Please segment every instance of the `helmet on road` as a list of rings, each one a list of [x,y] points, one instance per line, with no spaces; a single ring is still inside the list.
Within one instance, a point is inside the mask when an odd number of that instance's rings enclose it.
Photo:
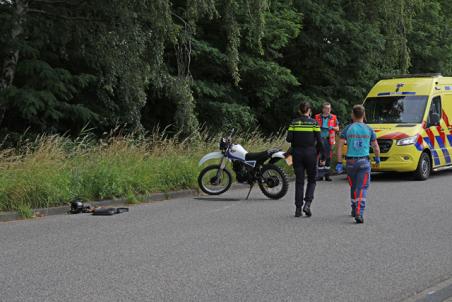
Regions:
[[[70,213],[75,214],[82,213],[84,206],[82,202],[78,200],[74,200],[76,201],[71,202],[71,208]]]

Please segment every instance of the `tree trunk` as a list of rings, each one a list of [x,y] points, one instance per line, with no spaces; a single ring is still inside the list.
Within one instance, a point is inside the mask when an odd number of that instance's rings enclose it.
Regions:
[[[185,138],[198,134],[199,123],[195,113],[195,100],[190,86],[191,80],[190,70],[192,47],[192,41],[193,35],[192,28],[182,18],[181,20],[185,23],[184,31],[181,35],[179,41],[175,46],[176,50],[177,60],[178,74],[174,81],[172,89],[175,93],[176,105],[175,118],[176,126],[180,134]]]
[[[19,36],[23,33],[23,25],[28,8],[29,0],[16,0],[14,10],[13,21],[10,34],[10,40],[7,46],[7,54],[4,59],[0,76],[0,93],[1,93],[13,84],[15,74],[17,65],[19,58],[18,40]],[[0,102],[0,125],[2,124],[6,111],[6,105]]]
[[[186,77],[177,77],[174,82],[172,89],[176,100],[175,120],[178,132],[185,138],[197,134],[199,125],[195,112],[195,101],[190,86],[190,80]]]

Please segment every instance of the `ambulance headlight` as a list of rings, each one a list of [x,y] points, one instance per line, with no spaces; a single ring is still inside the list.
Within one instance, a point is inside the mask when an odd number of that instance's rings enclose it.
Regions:
[[[412,145],[416,143],[418,139],[418,135],[416,135],[414,136],[398,140],[397,143],[398,146],[403,146]]]

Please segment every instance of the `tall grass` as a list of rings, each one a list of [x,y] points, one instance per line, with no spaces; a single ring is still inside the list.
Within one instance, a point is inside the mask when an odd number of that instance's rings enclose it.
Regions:
[[[198,161],[205,153],[217,150],[220,136],[210,137],[204,133],[190,137],[182,141],[176,137],[168,137],[164,131],[157,130],[147,135],[132,135],[110,134],[101,139],[96,139],[88,133],[75,139],[54,135],[43,135],[32,141],[25,141],[15,148],[0,151],[0,211],[47,207],[65,204],[77,198],[87,201],[112,198],[126,198],[136,202],[135,196],[157,192],[193,188],[197,187],[196,180],[199,172]],[[243,144],[249,151],[260,151],[270,147],[287,148],[281,135],[266,137],[257,132],[235,137],[235,142]]]

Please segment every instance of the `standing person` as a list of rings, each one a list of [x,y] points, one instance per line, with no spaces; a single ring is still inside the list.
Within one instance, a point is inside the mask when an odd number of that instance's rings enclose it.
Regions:
[[[319,152],[325,157],[324,147],[320,135],[320,128],[315,120],[310,117],[311,113],[311,108],[310,104],[306,102],[302,102],[299,106],[299,112],[300,116],[292,121],[289,127],[287,137],[287,142],[291,143],[292,148],[293,164],[296,176],[295,203],[296,208],[295,217],[302,217],[302,210],[309,217],[312,215],[310,207],[314,197],[314,193],[316,185],[317,156]],[[307,172],[308,178],[306,193],[304,192],[305,172]]]
[[[346,169],[351,190],[351,206],[352,210],[351,214],[355,219],[356,223],[364,223],[363,217],[364,211],[366,205],[367,193],[370,183],[370,178],[371,166],[369,154],[371,144],[375,154],[375,161],[376,165],[380,165],[380,150],[374,130],[364,123],[365,115],[365,108],[361,105],[354,105],[352,115],[353,123],[346,127],[341,134],[337,149],[337,156],[338,162],[336,169],[339,174],[343,172],[342,159],[342,148],[346,140],[347,143]]]
[[[336,134],[339,130],[339,123],[336,115],[331,114],[332,107],[330,103],[325,102],[322,107],[322,113],[315,116],[317,122],[321,129],[321,136],[327,157],[325,158],[320,158],[320,160],[325,160],[326,162],[324,166],[319,164],[318,171],[318,176],[317,180],[322,181],[324,177],[326,181],[333,181],[330,177],[330,166],[333,154],[333,148],[336,143]]]

